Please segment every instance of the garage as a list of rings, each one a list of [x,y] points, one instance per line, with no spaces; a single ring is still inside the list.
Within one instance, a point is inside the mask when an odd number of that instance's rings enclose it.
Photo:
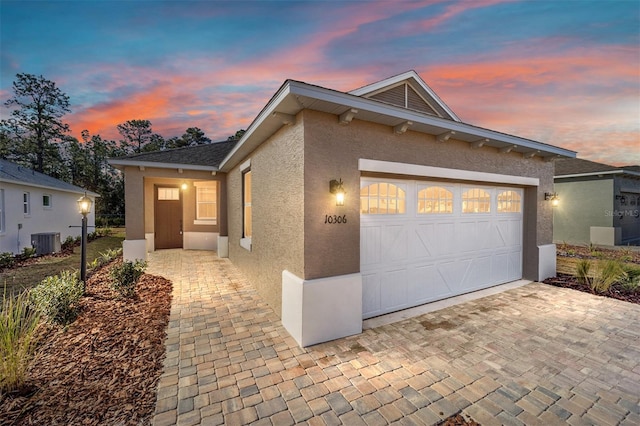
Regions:
[[[363,301],[363,318],[368,318],[516,280],[522,278],[523,189],[519,187],[500,186],[464,182],[370,178],[362,177],[360,187],[361,249],[360,253]]]

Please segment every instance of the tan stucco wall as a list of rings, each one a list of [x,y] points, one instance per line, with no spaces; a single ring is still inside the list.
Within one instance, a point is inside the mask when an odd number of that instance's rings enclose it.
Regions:
[[[229,233],[229,257],[243,272],[265,300],[279,315],[281,311],[281,300],[282,270],[288,270],[298,276],[303,277],[304,199],[302,125],[299,120],[296,124],[282,128],[250,155],[252,178],[252,215],[253,231],[251,252],[240,246],[242,234],[242,174],[237,166],[227,175],[229,215],[228,221]]]
[[[305,146],[305,279],[309,279],[358,272],[360,268],[360,253],[359,192],[360,174],[357,163],[360,158],[509,175],[540,178],[539,188],[531,187],[525,188],[524,249],[524,274],[533,277],[538,274],[537,246],[552,243],[552,210],[549,202],[544,201],[544,193],[553,191],[553,163],[538,158],[526,159],[519,153],[499,153],[497,149],[489,147],[473,150],[467,142],[451,140],[445,143],[437,143],[434,136],[409,131],[397,136],[389,126],[355,120],[348,125],[340,125],[336,116],[305,109],[301,114],[304,120]],[[329,180],[342,178],[347,194],[345,207],[336,207],[333,197],[328,192]],[[325,214],[347,214],[348,221],[346,225],[324,225]]]
[[[173,169],[146,168],[142,171],[137,167],[126,167],[125,172],[125,212],[127,220],[126,233],[126,240],[145,239],[145,233],[154,233],[154,185],[166,185],[179,186],[183,183],[187,183],[187,190],[182,191],[183,209],[183,231],[188,232],[220,232],[220,235],[226,235],[226,196],[225,187],[226,175],[219,173],[214,176],[208,171],[191,171],[185,170],[181,173]],[[219,216],[217,225],[197,225],[193,224],[195,217],[195,188],[192,184],[196,181],[218,181],[218,204]]]
[[[613,226],[613,217],[605,212],[613,210],[613,179],[609,178],[569,182],[559,182],[555,184],[555,190],[560,198],[559,205],[554,208],[553,220],[554,226],[554,241],[560,243],[564,242],[574,244],[588,244],[590,240],[590,226],[609,227]]]

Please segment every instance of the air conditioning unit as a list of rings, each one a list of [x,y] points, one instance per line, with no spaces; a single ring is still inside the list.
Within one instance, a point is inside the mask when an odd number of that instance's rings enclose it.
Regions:
[[[37,233],[35,234],[31,234],[31,241],[32,245],[36,250],[36,255],[42,255],[61,251],[60,233]]]

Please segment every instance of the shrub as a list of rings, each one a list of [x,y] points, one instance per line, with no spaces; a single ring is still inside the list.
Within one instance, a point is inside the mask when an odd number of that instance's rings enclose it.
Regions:
[[[63,250],[74,247],[79,241],[80,237],[67,236],[67,237],[61,245],[61,247]]]
[[[76,272],[64,271],[58,276],[50,276],[46,278],[34,288],[30,291],[30,300],[33,305],[45,318],[51,322],[61,325],[65,325],[75,320],[78,312],[78,304],[84,293],[84,283],[80,281]]]
[[[28,292],[24,292],[15,297],[4,295],[0,309],[0,396],[6,392],[10,392],[20,389],[25,383],[28,366],[34,355],[37,342],[36,332],[40,319],[40,314],[29,306],[28,299]]]
[[[110,272],[112,280],[111,285],[112,289],[124,297],[132,297],[135,293],[135,287],[138,280],[142,276],[147,265],[146,262],[137,260],[136,262],[127,261],[113,267]]]
[[[22,253],[22,257],[25,259],[31,258],[36,256],[37,250],[35,247],[24,247]]]
[[[620,262],[616,260],[608,260],[599,263],[596,273],[594,275],[591,285],[592,290],[599,293],[607,292],[614,283],[618,283],[626,280],[627,276]]]
[[[113,232],[112,228],[108,227],[98,227],[100,228],[96,228],[95,234],[100,237],[107,236],[109,236],[113,234]]]
[[[8,268],[12,267],[15,263],[15,258],[12,252],[4,252],[0,253],[0,268]]]
[[[579,282],[583,284],[592,284],[590,279],[589,274],[591,267],[591,261],[584,259],[580,259],[576,264],[576,276]]]

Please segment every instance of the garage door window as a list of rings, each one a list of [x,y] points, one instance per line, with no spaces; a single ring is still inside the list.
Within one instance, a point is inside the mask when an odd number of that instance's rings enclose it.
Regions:
[[[404,190],[391,183],[381,182],[383,183],[374,183],[364,187],[361,190],[361,214],[405,214],[406,208],[406,199]]]
[[[423,189],[418,192],[418,214],[440,214],[453,213],[453,193],[445,188],[436,186],[432,186]]]
[[[480,188],[472,188],[462,193],[462,213],[489,213],[490,211],[491,200],[490,193]]]
[[[503,191],[498,194],[497,201],[497,209],[498,213],[521,213],[521,197],[519,193],[515,191],[507,190],[509,191]]]

